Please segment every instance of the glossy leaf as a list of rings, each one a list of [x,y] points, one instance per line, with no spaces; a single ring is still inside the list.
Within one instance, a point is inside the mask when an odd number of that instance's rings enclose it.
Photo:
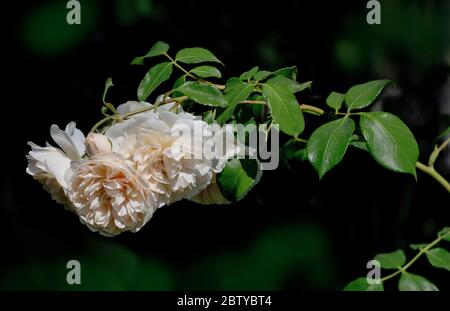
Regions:
[[[370,152],[377,162],[389,169],[397,172],[408,173],[416,176],[416,163],[418,159],[419,151],[417,143],[413,135],[407,126],[397,117],[391,114],[384,112],[371,112],[369,113],[362,113],[360,121],[360,126]]]
[[[222,63],[213,53],[206,49],[197,47],[193,47],[195,48],[188,48],[180,50],[176,55],[176,61],[188,64],[200,63],[205,62],[211,62]]]
[[[272,78],[271,78],[266,82],[273,85],[280,85],[283,87],[287,87],[292,93],[296,93],[304,90],[311,87],[312,82],[310,81],[302,83],[299,83],[291,79],[284,76],[276,76]]]
[[[152,92],[163,82],[167,80],[170,76],[172,72],[172,62],[163,62],[151,68],[146,74],[144,78],[139,85],[137,94],[140,101],[145,101]]]
[[[402,291],[438,291],[438,288],[432,283],[425,278],[421,276],[407,272],[402,272],[401,275],[398,285],[399,290]]]
[[[221,73],[217,68],[210,66],[200,66],[189,71],[199,77],[203,78],[207,78],[212,77],[221,78]]]
[[[373,258],[379,262],[382,268],[387,269],[396,269],[403,266],[406,262],[406,257],[403,251],[404,250],[399,250],[389,253],[378,254]]]
[[[201,104],[210,106],[223,107],[227,107],[227,101],[219,90],[213,86],[205,83],[198,82],[194,82],[190,81],[182,85],[175,90],[187,96],[192,100]]]
[[[378,96],[387,84],[392,82],[389,80],[377,80],[353,86],[348,91],[345,96],[345,103],[349,111],[354,109],[358,109],[366,107],[373,103]]]
[[[144,64],[144,58],[159,56],[164,54],[168,52],[170,46],[166,43],[161,41],[157,41],[147,53],[146,55],[138,57],[135,58],[132,62],[133,65],[140,65]]]
[[[352,119],[346,117],[346,118],[339,119],[325,124],[316,129],[308,140],[307,147],[308,159],[318,173],[320,179],[330,170],[342,160],[349,144],[355,128],[355,125]]]
[[[152,57],[162,55],[168,52],[169,48],[169,45],[166,43],[161,41],[157,41],[152,47],[144,56],[145,57]]]
[[[334,91],[330,93],[326,100],[326,104],[330,107],[336,110],[336,111],[340,109],[343,103],[345,96],[346,95],[341,93],[335,92]]]
[[[279,124],[280,130],[289,135],[296,136],[303,132],[304,128],[304,118],[300,106],[292,92],[291,92],[287,86],[279,85],[277,84],[265,83],[262,88],[262,92],[268,103],[274,123]]]
[[[241,74],[239,78],[242,80],[247,81],[251,80],[256,73],[258,72],[259,68],[258,66],[254,66],[254,67],[247,71]]]
[[[247,159],[233,159],[228,161],[225,167],[221,173],[217,175],[217,182],[224,197],[231,201],[237,201],[243,198],[260,180],[262,173],[259,162],[257,160]]]
[[[449,271],[450,271],[450,253],[446,250],[442,248],[435,248],[426,252],[426,255],[431,265],[438,268],[443,268]]]
[[[228,106],[221,114],[217,119],[218,124],[222,124],[229,120],[239,102],[246,100],[250,95],[253,92],[254,86],[250,84],[246,83],[241,80],[237,78],[230,78],[227,82],[225,89],[225,97],[228,103]]]
[[[368,283],[366,278],[365,277],[361,277],[349,283],[344,287],[344,291],[384,291],[383,283],[377,284],[370,284]]]

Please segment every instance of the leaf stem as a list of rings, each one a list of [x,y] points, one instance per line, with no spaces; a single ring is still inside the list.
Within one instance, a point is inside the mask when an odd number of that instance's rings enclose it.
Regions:
[[[441,152],[449,145],[450,141],[450,137],[449,137],[440,145],[435,145],[433,152],[431,153],[429,158],[428,165],[432,168],[436,160],[440,153]]]
[[[426,165],[420,162],[417,162],[416,165],[417,168],[423,172],[431,176],[432,177],[439,183],[450,193],[450,183],[441,175],[435,170],[433,166]]]
[[[421,249],[420,250],[409,262],[402,267],[401,267],[396,271],[380,279],[381,282],[388,280],[405,271],[425,253],[441,241],[445,235],[449,234],[447,233],[442,236],[440,234],[435,240],[428,244],[425,248]]]
[[[196,77],[186,70],[176,62],[176,60],[172,58],[169,54],[165,53],[164,54],[171,62],[174,65],[182,71],[188,76],[196,80],[197,80],[197,77]]]
[[[324,110],[314,106],[305,104],[301,104],[300,106],[303,112],[309,113],[321,116],[325,114]]]

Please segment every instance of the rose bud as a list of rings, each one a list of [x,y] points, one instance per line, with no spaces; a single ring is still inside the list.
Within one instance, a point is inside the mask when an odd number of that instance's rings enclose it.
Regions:
[[[89,133],[86,139],[86,149],[89,156],[93,156],[102,153],[109,153],[112,151],[111,144],[106,136],[96,133]]]

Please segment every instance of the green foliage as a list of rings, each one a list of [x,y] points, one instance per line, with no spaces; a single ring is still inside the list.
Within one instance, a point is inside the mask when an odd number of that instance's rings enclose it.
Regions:
[[[432,283],[425,278],[421,276],[414,274],[406,272],[402,272],[401,275],[398,285],[398,289],[401,291],[438,291],[438,288]]]
[[[345,94],[340,93],[336,92],[331,92],[329,96],[328,96],[326,100],[326,104],[337,111],[341,108],[343,102],[345,97]]]
[[[200,66],[189,71],[199,77],[203,78],[207,78],[212,77],[221,78],[221,72],[216,68],[212,66]]]
[[[349,283],[344,287],[344,291],[384,291],[383,283],[377,284],[370,284],[368,283],[366,278],[362,277],[359,278]]]
[[[254,66],[249,70],[241,74],[239,78],[242,80],[246,81],[250,81],[257,72],[258,72],[259,68],[258,66]]]
[[[234,111],[239,102],[246,100],[254,90],[254,85],[246,83],[237,78],[230,78],[227,82],[225,89],[225,96],[227,103],[228,101],[228,106],[221,114],[217,119],[218,124],[223,124],[228,121],[233,114]]]
[[[193,64],[205,62],[214,62],[222,64],[222,63],[213,53],[206,49],[197,47],[193,47],[195,48],[188,48],[180,50],[176,55],[175,59],[177,62],[181,62],[187,64]]]
[[[137,57],[133,60],[131,64],[136,65],[143,65],[144,63],[144,59],[147,58],[163,55],[167,53],[169,49],[169,45],[166,43],[161,41],[157,41],[144,56]]]
[[[390,253],[377,254],[374,259],[378,261],[380,265],[383,269],[395,269],[396,271],[380,279],[381,284],[394,277],[400,274],[400,278],[398,284],[398,289],[401,291],[437,291],[438,289],[432,282],[421,276],[406,271],[410,266],[424,254],[425,254],[430,264],[437,268],[442,268],[450,271],[450,253],[446,250],[442,248],[434,248],[437,244],[446,238],[449,233],[449,228],[445,228],[438,233],[438,236],[435,240],[428,244],[411,244],[410,247],[414,250],[420,250],[407,264],[405,254],[401,249]],[[345,290],[365,290],[369,285],[364,278],[360,278],[346,285]]]
[[[442,248],[435,248],[426,252],[426,255],[428,260],[432,266],[439,268],[443,268],[449,271],[450,271],[450,253],[446,250]]]
[[[307,151],[308,159],[318,173],[321,179],[325,174],[342,160],[349,144],[355,128],[353,120],[347,117],[329,122],[315,130],[308,141],[307,146]]]
[[[243,198],[260,180],[262,172],[258,161],[250,159],[233,159],[228,161],[224,169],[217,177],[217,182],[224,197],[231,201],[237,201]]]
[[[384,88],[387,85],[392,82],[389,80],[376,80],[365,83],[353,86],[348,91],[345,95],[345,103],[349,111],[366,107],[370,105],[374,101]]]
[[[438,235],[443,239],[447,241],[450,241],[450,227],[446,227],[444,228],[440,231],[439,231]]]
[[[158,64],[151,68],[146,74],[144,78],[141,82],[138,88],[138,92],[137,93],[139,101],[145,101],[148,97],[160,84],[169,79],[172,72],[173,63],[169,62],[164,62],[159,64]]]
[[[408,173],[416,177],[416,163],[418,159],[419,151],[417,143],[413,135],[406,125],[397,117],[391,114],[384,112],[370,112],[361,114],[360,126],[368,147],[369,151],[376,160],[378,162],[385,167],[396,172]]]
[[[229,106],[225,98],[221,92],[215,87],[211,85],[205,83],[193,81],[189,81],[177,88],[176,90],[181,93],[187,96],[192,100],[199,103],[204,105],[220,107],[224,107]]]
[[[381,267],[385,269],[397,269],[402,266],[406,263],[406,257],[403,251],[404,250],[399,250],[389,253],[380,254],[376,255],[374,259],[380,262]]]
[[[279,124],[280,130],[289,135],[297,136],[304,131],[304,118],[300,107],[295,97],[288,87],[278,84],[272,84],[270,81],[262,85],[262,91],[264,96],[267,100],[273,120],[275,123]]]

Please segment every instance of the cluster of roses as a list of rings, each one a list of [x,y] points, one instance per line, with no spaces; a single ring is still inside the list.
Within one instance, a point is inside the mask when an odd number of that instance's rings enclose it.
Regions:
[[[227,203],[215,181],[216,174],[222,171],[228,159],[242,153],[242,148],[232,140],[226,144],[227,149],[213,147],[223,143],[223,139],[233,139],[234,135],[224,135],[227,127],[221,129],[222,133],[212,131],[211,126],[192,114],[184,111],[173,102],[164,105],[156,106],[151,110],[133,115],[110,126],[103,133],[91,132],[85,137],[74,122],[69,123],[63,132],[56,124],[51,126],[50,135],[60,148],[49,145],[42,147],[30,142],[31,150],[28,155],[27,173],[39,181],[55,200],[79,216],[81,222],[85,224],[92,230],[107,236],[113,236],[125,231],[137,232],[149,221],[156,209],[184,198],[201,203]],[[117,114],[123,116],[144,107],[153,107],[147,102],[128,102],[117,107]],[[201,140],[214,153],[212,157],[204,157],[202,148],[197,148],[192,144],[192,140]],[[174,135],[173,129],[180,125],[189,130],[191,135]],[[200,126],[202,131],[194,131],[194,126]]]

